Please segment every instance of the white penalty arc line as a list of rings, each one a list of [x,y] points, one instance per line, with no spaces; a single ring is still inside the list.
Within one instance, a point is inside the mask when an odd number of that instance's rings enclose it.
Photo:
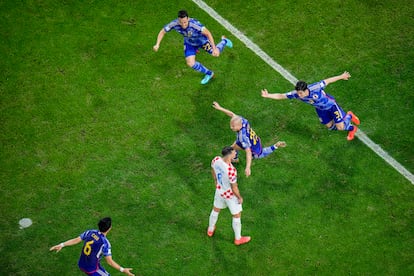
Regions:
[[[287,80],[294,85],[295,85],[298,79],[276,62],[266,53],[257,45],[254,43],[240,31],[236,28],[229,22],[221,16],[213,9],[209,6],[202,0],[191,0],[208,14],[243,43],[265,62],[284,77]],[[414,175],[399,163],[386,152],[378,145],[371,140],[360,128],[356,134],[359,139],[379,156],[395,169],[408,180],[414,185]]]

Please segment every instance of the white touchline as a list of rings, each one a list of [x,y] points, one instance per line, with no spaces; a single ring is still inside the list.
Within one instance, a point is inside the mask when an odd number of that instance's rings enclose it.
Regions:
[[[265,62],[269,65],[291,83],[295,85],[298,79],[276,62],[266,53],[257,45],[253,42],[240,31],[232,25],[232,24],[222,17],[213,9],[209,6],[202,0],[191,0],[196,4],[231,33],[242,42]],[[414,185],[414,175],[394,159],[378,145],[376,144],[359,128],[358,132],[356,134],[357,137],[372,150],[389,164]]]

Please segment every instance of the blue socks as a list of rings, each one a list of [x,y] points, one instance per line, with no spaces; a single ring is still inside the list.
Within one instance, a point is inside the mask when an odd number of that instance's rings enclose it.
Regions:
[[[351,115],[347,114],[344,118],[344,130],[351,131],[354,129],[354,128],[351,123]]]
[[[199,62],[196,62],[192,68],[197,71],[201,72],[202,74],[206,74],[211,75],[212,73],[212,71],[211,71],[204,66]]]
[[[225,47],[227,42],[226,41],[225,39],[222,39],[220,43],[215,46],[219,49],[220,53],[222,52]]]
[[[271,145],[273,146],[268,146],[270,147],[263,148],[262,153],[260,155],[256,155],[254,158],[258,159],[263,158],[269,155],[274,152],[276,148],[275,145]]]

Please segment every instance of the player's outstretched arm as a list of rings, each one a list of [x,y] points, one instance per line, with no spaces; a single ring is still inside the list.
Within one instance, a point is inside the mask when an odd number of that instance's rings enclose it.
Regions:
[[[231,111],[220,106],[218,102],[213,102],[212,106],[217,110],[218,110],[224,113],[230,117],[238,116],[236,114]]]
[[[211,33],[208,29],[204,27],[202,33],[204,35],[207,37],[210,43],[213,50],[212,55],[216,57],[218,57],[220,54],[220,52],[216,46],[214,39]]]
[[[115,269],[130,276],[134,276],[135,275],[131,273],[132,268],[124,268],[122,267],[112,259],[112,256],[106,256],[105,259],[109,265],[113,267]]]
[[[163,29],[161,29],[157,37],[157,39],[156,43],[153,47],[153,49],[156,53],[158,51],[160,44],[163,38],[166,33],[167,32]]]
[[[67,241],[61,243],[50,248],[50,251],[54,251],[59,252],[63,247],[68,246],[74,245],[80,243],[82,241],[80,237],[76,237],[76,238],[71,239]]]
[[[329,78],[324,80],[325,84],[327,85],[335,82],[339,80],[348,80],[351,76],[349,72],[346,71],[340,75]]]
[[[287,99],[287,96],[285,94],[279,93],[269,93],[267,89],[262,89],[261,92],[262,97],[271,99],[280,100]]]

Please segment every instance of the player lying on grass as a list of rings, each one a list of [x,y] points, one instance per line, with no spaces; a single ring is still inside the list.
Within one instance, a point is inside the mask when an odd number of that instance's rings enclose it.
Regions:
[[[84,240],[84,243],[78,265],[81,270],[88,275],[99,276],[109,276],[110,274],[100,265],[100,260],[103,255],[108,264],[114,268],[130,276],[135,276],[131,272],[132,268],[123,268],[112,259],[111,247],[110,243],[106,237],[108,233],[112,228],[112,223],[111,218],[107,217],[100,220],[98,224],[98,230],[87,230],[77,237],[61,243],[50,248],[50,251],[55,251],[59,252],[63,247],[77,244]]]
[[[237,182],[237,171],[231,162],[236,156],[236,151],[230,146],[223,148],[222,153],[222,157],[216,156],[211,163],[211,169],[213,178],[216,186],[213,207],[213,209],[210,214],[209,221],[209,226],[207,230],[207,236],[212,237],[216,229],[216,225],[220,211],[228,207],[232,215],[232,226],[235,237],[234,243],[237,245],[248,243],[252,238],[248,236],[241,236],[241,230],[242,226],[241,221],[241,216],[243,199],[240,193]]]
[[[215,44],[212,34],[205,26],[195,19],[188,17],[188,13],[184,10],[178,11],[178,18],[172,21],[163,27],[158,34],[156,44],[153,46],[153,50],[157,52],[161,42],[165,34],[173,29],[179,33],[184,37],[184,53],[186,62],[188,66],[201,73],[205,74],[204,78],[202,79],[201,84],[207,84],[214,76],[214,72],[208,69],[199,62],[196,61],[196,54],[199,48],[203,49],[212,56],[218,57],[226,46],[232,49],[233,45],[231,41],[223,36],[219,44]]]
[[[237,133],[236,140],[231,147],[236,150],[244,150],[246,153],[246,161],[245,174],[247,177],[251,175],[251,167],[252,159],[258,159],[266,157],[280,147],[286,147],[286,143],[284,141],[280,141],[273,145],[265,148],[262,147],[261,140],[260,138],[254,131],[250,126],[249,121],[241,116],[237,115],[233,112],[220,106],[218,102],[213,102],[213,107],[231,117],[230,125],[231,130]],[[238,163],[238,157],[233,161]]]
[[[347,139],[352,141],[358,128],[355,126],[360,124],[359,118],[351,111],[345,112],[337,103],[334,97],[326,93],[324,89],[326,86],[339,80],[348,80],[351,76],[348,72],[344,72],[343,74],[326,79],[309,85],[303,81],[298,81],[295,87],[295,90],[287,93],[275,93],[273,94],[269,93],[267,89],[263,89],[261,92],[262,97],[278,100],[289,99],[297,99],[314,106],[321,123],[331,130],[335,130],[348,131]],[[353,123],[357,125],[352,125]]]

